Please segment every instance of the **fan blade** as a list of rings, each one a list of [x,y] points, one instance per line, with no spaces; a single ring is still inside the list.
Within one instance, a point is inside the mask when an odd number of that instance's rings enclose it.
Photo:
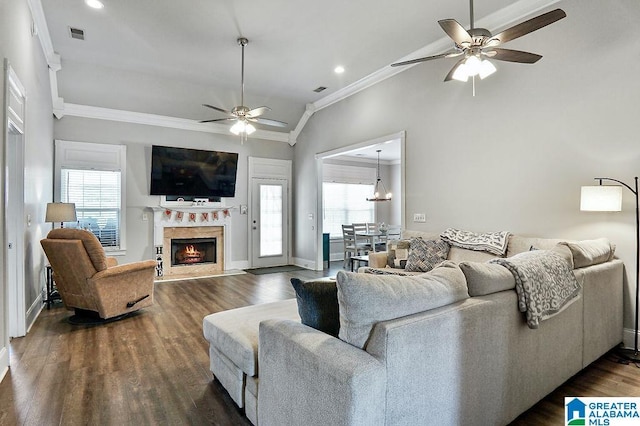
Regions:
[[[556,9],[546,13],[530,19],[505,30],[495,35],[488,39],[485,45],[490,46],[496,46],[520,37],[551,24],[567,16],[566,13],[561,9]]]
[[[516,50],[500,48],[494,48],[489,51],[482,53],[493,59],[504,61],[531,64],[536,62],[542,58],[542,56],[537,54]]]
[[[223,118],[219,119],[215,119],[205,120],[199,121],[199,123],[218,122],[223,121],[232,121],[237,119],[235,118]]]
[[[218,107],[213,106],[208,104],[202,104],[202,106],[210,108],[218,111],[221,112],[225,113],[229,115],[233,115],[231,112]]]
[[[248,118],[249,121],[256,122],[261,124],[270,125],[268,126],[286,127],[288,124],[284,122],[270,119],[262,118]]]
[[[459,66],[464,62],[466,58],[463,58],[457,62],[446,76],[444,80],[445,82],[449,81],[453,79],[453,75]]]
[[[251,110],[246,113],[246,117],[251,118],[257,117],[261,115],[270,110],[272,109],[266,106],[260,106],[262,107],[258,107]]]
[[[392,67],[408,65],[412,64],[431,60],[435,59],[455,57],[463,54],[463,52],[455,49],[437,55],[426,57],[405,61],[391,64]]]
[[[458,45],[464,47],[469,47],[472,43],[472,37],[465,28],[454,19],[445,19],[443,20],[439,20],[438,22],[447,35]]]

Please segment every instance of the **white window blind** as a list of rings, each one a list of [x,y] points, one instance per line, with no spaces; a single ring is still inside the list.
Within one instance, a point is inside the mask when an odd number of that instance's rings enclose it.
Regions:
[[[342,224],[374,222],[375,216],[374,203],[366,200],[373,192],[373,184],[356,184],[327,182],[323,182],[323,233],[329,233],[331,238],[342,238]]]
[[[103,246],[116,249],[120,248],[121,186],[121,175],[120,171],[68,169],[62,168],[61,173],[61,201],[75,203],[77,216],[81,228],[89,230],[97,236]]]

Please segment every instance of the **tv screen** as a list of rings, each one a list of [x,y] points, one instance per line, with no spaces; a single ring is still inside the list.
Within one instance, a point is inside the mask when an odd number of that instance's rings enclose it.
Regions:
[[[234,153],[159,146],[153,145],[152,150],[150,195],[157,195],[216,197],[235,197],[235,190],[238,154]]]

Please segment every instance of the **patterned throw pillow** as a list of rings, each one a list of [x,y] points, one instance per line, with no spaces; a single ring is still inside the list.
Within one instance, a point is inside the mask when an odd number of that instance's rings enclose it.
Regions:
[[[421,238],[415,238],[411,240],[408,259],[407,260],[405,270],[409,272],[427,272],[431,270],[437,265],[447,259],[450,247],[448,243],[440,239],[438,240],[424,240]]]
[[[387,242],[387,265],[391,268],[395,268],[404,269],[406,265],[407,260],[409,253],[410,244],[410,240],[395,240]]]

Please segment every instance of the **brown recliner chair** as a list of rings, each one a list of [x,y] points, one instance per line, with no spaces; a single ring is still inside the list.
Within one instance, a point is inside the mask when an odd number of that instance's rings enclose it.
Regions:
[[[51,265],[55,282],[65,307],[70,310],[75,309],[76,314],[68,320],[73,323],[87,323],[89,318],[96,320],[112,320],[153,304],[154,281],[156,261],[148,260],[120,265],[115,258],[106,256],[103,248],[94,234],[86,230],[67,228],[58,228],[49,232],[46,239],[41,240],[41,244]]]

